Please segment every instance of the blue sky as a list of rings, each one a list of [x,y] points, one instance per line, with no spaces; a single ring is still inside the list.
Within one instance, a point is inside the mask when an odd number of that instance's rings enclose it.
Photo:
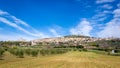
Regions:
[[[21,38],[23,38],[27,40],[31,40],[41,38],[57,37],[67,35],[84,35],[98,37],[119,37],[120,39],[120,1],[118,0],[0,0],[0,40],[17,40]]]

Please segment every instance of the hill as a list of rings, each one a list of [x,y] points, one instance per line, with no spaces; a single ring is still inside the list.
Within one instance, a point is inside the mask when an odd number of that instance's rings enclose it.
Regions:
[[[84,46],[84,48],[94,48],[98,47],[105,48],[111,48],[109,47],[114,48],[120,48],[120,42],[119,44],[120,39],[118,38],[99,38],[86,36],[80,35],[67,35],[69,36],[57,37],[53,38],[49,38],[39,39],[31,41],[32,42],[32,46],[37,45],[55,46],[55,47],[58,46],[58,47],[61,46],[81,46],[79,45]]]

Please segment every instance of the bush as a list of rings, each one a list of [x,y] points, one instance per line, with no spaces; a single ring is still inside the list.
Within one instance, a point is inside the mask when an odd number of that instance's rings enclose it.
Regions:
[[[41,51],[40,49],[40,53],[42,56],[49,55],[50,54],[50,50],[42,49]]]
[[[43,57],[45,55],[45,51],[44,50],[40,50],[40,53]]]
[[[18,47],[16,46],[12,46],[13,49],[18,49]]]
[[[76,48],[83,48],[85,47],[81,45],[77,45],[79,46],[76,46]]]
[[[31,55],[31,49],[25,49],[25,53],[28,55]]]
[[[77,51],[76,47],[75,49],[74,47],[73,51]]]
[[[40,54],[44,56],[47,55],[60,54],[66,53],[67,52],[71,50],[69,49],[62,49],[56,48],[58,49],[46,49],[48,50],[44,49],[40,50]]]
[[[111,51],[111,49],[101,48],[94,48],[93,50],[105,51],[107,52]]]
[[[81,50],[85,51],[89,51],[87,49],[84,48]]]
[[[22,49],[14,49],[12,48],[8,50],[10,53],[20,58],[24,58],[24,50]]]
[[[16,56],[18,56],[20,58],[24,58],[24,50],[22,49],[17,49],[16,52]]]
[[[38,56],[39,50],[32,49],[31,51],[31,55],[34,57]]]
[[[0,58],[1,60],[5,51],[3,48],[0,48]]]
[[[8,50],[12,55],[16,55],[16,49],[10,48]]]
[[[78,51],[81,52],[83,50],[79,49]]]
[[[92,42],[88,45],[92,46],[99,47],[99,44],[95,42]]]

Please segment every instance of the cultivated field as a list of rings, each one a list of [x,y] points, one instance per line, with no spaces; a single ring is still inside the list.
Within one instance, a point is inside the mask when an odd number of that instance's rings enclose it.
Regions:
[[[52,55],[46,56],[39,56],[35,57],[25,56],[25,58],[18,58],[15,56],[14,56],[8,52],[5,52],[4,55],[3,60],[0,60],[0,68],[120,68],[120,56],[114,56],[99,54],[91,52],[83,52],[75,51],[71,51],[63,54]]]

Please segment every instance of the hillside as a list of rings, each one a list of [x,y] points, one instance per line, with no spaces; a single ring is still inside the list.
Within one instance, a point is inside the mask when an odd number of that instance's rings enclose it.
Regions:
[[[67,35],[69,36],[58,37],[50,38],[46,38],[34,40],[32,41],[39,42],[63,42],[76,41],[80,41],[78,42],[84,41],[88,41],[88,42],[92,41],[101,40],[101,38],[96,38],[87,36],[77,35]]]
[[[98,47],[99,44],[100,46],[100,47],[104,48],[108,47],[112,47],[116,45],[116,47],[118,47],[119,49],[120,45],[118,44],[120,40],[120,39],[114,38],[98,38],[86,36],[78,35],[69,35],[67,36],[59,37],[51,38],[47,38],[34,40],[32,41],[32,45],[48,45],[52,46],[50,45],[59,46],[77,46],[81,45],[85,47],[83,48],[94,48]],[[113,39],[115,42],[112,42]]]

